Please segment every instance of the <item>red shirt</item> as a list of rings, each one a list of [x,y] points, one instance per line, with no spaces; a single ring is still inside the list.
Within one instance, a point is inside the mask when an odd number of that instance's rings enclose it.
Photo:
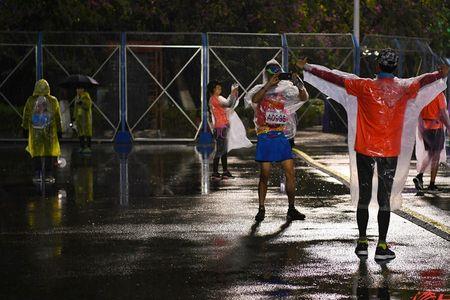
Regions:
[[[288,116],[285,111],[285,98],[282,93],[277,93],[273,91],[269,91],[264,97],[262,101],[258,103],[257,108],[255,112],[256,116],[257,134],[266,133],[270,131],[284,131]]]
[[[217,97],[213,96],[210,99],[210,106],[214,119],[214,128],[220,128],[227,127],[229,123],[226,111],[224,107],[222,107]]]
[[[376,79],[345,79],[345,88],[348,94],[352,95],[357,97],[358,104],[356,138],[354,148],[356,152],[369,156],[378,157],[397,157],[400,153],[401,139],[406,105],[408,100],[415,97],[420,87],[419,83],[415,82],[409,86],[405,86],[398,83],[395,78],[378,78]]]
[[[420,115],[424,122],[424,127],[427,129],[438,129],[443,128],[443,124],[440,120],[440,110],[444,109],[445,111],[446,107],[446,102],[445,97],[443,93],[440,93],[433,101],[423,108],[423,109]]]

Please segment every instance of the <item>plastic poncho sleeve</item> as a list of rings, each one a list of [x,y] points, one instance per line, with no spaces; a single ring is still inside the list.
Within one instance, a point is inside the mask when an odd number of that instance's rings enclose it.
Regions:
[[[244,98],[245,103],[245,107],[248,107],[256,105],[256,104],[252,102],[252,99],[255,94],[262,88],[264,87],[264,84],[259,84],[255,86],[249,91],[248,91]]]
[[[396,171],[390,199],[391,209],[395,210],[401,207],[401,194],[408,174],[410,161],[415,138],[415,131],[417,127],[418,117],[423,107],[437,96],[437,94],[446,88],[446,82],[442,79],[424,81],[423,78],[429,79],[436,75],[430,74],[426,74],[415,78],[407,79],[396,79],[404,85],[410,88],[411,96],[416,96],[407,102],[404,118],[401,140],[401,150],[398,159]],[[359,196],[358,180],[356,164],[356,153],[354,149],[356,132],[358,104],[357,97],[349,92],[346,81],[350,79],[357,84],[364,81],[355,75],[335,70],[331,70],[319,65],[308,65],[304,72],[305,80],[326,95],[338,102],[346,109],[348,118],[348,144],[350,163],[351,198],[353,203],[357,205]],[[334,79],[330,81],[323,78],[316,71],[310,72],[315,69],[323,71],[326,74],[332,73]],[[372,188],[372,197],[376,196],[377,187],[378,183],[377,176],[374,176]],[[378,201],[370,201],[375,204]]]
[[[237,99],[237,97],[236,97],[231,94],[226,98],[222,96],[219,96],[218,99],[219,102],[222,107],[230,108],[234,107]]]

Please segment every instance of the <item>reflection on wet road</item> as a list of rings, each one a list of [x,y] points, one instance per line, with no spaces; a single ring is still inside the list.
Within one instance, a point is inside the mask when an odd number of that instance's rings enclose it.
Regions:
[[[396,216],[392,217],[389,235],[399,258],[386,265],[379,265],[372,259],[377,235],[376,214],[372,212],[368,230],[370,243],[368,261],[361,261],[353,254],[356,231],[353,208],[349,204],[348,189],[335,180],[299,162],[296,166],[298,207],[308,218],[304,221],[286,222],[287,199],[279,190],[281,171],[275,167],[267,197],[266,218],[262,223],[255,223],[253,218],[257,211],[257,165],[253,160],[253,150],[242,151],[229,159],[230,168],[238,178],[216,182],[209,181],[207,156],[193,146],[149,146],[137,145],[127,157],[115,153],[110,145],[97,145],[91,157],[80,156],[72,145],[63,145],[63,155],[67,160],[67,166],[58,171],[56,186],[47,187],[45,196],[31,182],[31,165],[21,146],[0,146],[2,161],[0,173],[0,299],[256,299],[284,298],[301,299],[368,299],[377,298],[408,299],[419,293],[449,294],[448,242]]]

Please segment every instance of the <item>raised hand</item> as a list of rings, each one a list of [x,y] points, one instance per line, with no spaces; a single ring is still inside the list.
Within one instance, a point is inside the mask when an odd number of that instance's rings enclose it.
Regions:
[[[267,84],[268,87],[270,87],[274,86],[278,84],[280,80],[279,77],[279,73],[274,75],[269,79],[269,80]]]
[[[442,75],[442,77],[446,77],[448,75],[449,71],[449,66],[447,65],[440,65],[438,68],[439,71]]]
[[[298,59],[296,63],[296,66],[301,69],[303,69],[307,63],[307,57],[306,57],[302,59]]]

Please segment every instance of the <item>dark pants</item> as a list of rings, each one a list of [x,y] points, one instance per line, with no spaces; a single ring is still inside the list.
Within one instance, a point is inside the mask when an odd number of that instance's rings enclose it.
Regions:
[[[215,155],[213,161],[213,171],[214,173],[218,173],[218,169],[219,161],[220,160],[222,164],[222,168],[224,172],[227,171],[227,153],[228,151],[227,146],[227,141],[228,127],[223,127],[225,128],[215,128],[214,133],[214,137],[216,141],[216,150]]]
[[[382,241],[386,241],[386,238],[390,220],[390,199],[393,182],[397,165],[397,157],[371,157],[358,153],[356,154],[358,175],[359,193],[359,198],[357,212],[357,220],[360,237],[366,237],[366,232],[369,215],[368,210],[372,193],[372,182],[375,164],[377,165],[378,179],[378,183],[377,198],[379,206],[378,216],[379,240]]]
[[[56,157],[48,156],[44,156],[46,157],[35,157],[31,160],[33,160],[34,170],[35,172],[39,172],[42,171],[43,163],[45,164],[45,172],[47,176],[53,176],[53,173],[56,162]]]
[[[424,147],[426,151],[434,152],[439,151],[439,152],[443,149],[445,141],[445,138],[444,131],[441,127],[440,129],[428,129],[424,130],[423,135]]]
[[[378,185],[377,198],[380,209],[390,211],[390,197],[394,178],[397,164],[397,157],[371,157],[358,153],[356,154],[357,161],[358,176],[359,192],[359,197],[358,208],[367,208],[370,202],[372,191],[372,181],[375,163],[377,164],[378,178]]]

